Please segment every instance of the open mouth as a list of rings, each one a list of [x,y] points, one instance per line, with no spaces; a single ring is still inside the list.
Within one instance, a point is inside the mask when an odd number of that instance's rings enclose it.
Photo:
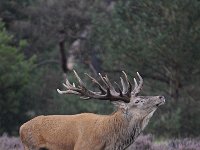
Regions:
[[[161,102],[155,105],[157,106],[157,107],[165,103]]]
[[[159,101],[156,105],[157,107],[164,104],[165,102],[165,98],[162,96],[159,97],[161,101]]]
[[[160,104],[156,104],[157,107],[161,105]]]
[[[160,106],[160,103],[155,105],[158,106],[156,107]]]

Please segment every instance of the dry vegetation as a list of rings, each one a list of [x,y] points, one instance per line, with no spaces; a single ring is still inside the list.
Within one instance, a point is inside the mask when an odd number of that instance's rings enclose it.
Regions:
[[[141,135],[136,141],[135,143],[128,148],[128,150],[199,150],[200,146],[200,138],[196,138],[192,139],[188,138],[180,139],[173,139],[161,142],[156,142],[153,136],[151,135]],[[20,139],[17,137],[9,137],[9,136],[5,134],[0,137],[0,150],[23,150],[23,148]]]

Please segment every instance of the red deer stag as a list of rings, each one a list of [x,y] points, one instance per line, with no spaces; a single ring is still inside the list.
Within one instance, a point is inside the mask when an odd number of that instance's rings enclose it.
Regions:
[[[61,94],[73,94],[78,95],[85,99],[91,99],[89,98],[104,100],[110,100],[114,105],[118,107],[118,110],[110,115],[100,115],[89,113],[85,113],[74,115],[61,115],[39,116],[22,125],[20,129],[20,137],[25,149],[26,150],[123,150],[133,143],[136,138],[146,126],[156,109],[165,102],[165,98],[162,96],[138,96],[138,95],[142,88],[143,80],[141,76],[137,73],[140,80],[139,85],[134,77],[135,86],[133,90],[130,81],[129,81],[125,72],[123,72],[125,79],[121,78],[122,90],[116,82],[116,89],[111,83],[107,76],[103,76],[99,74],[103,84],[101,84],[94,78],[88,75],[98,87],[100,92],[89,91],[76,72],[74,71],[75,76],[79,83],[79,85],[71,84],[66,78],[66,84],[63,84],[66,89],[65,91],[56,90]]]

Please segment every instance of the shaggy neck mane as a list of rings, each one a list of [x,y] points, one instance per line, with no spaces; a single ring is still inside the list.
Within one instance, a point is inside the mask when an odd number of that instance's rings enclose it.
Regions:
[[[110,145],[109,150],[122,150],[126,148],[133,143],[138,136],[144,128],[148,122],[150,118],[151,117],[146,116],[142,117],[138,117],[137,115],[127,114],[129,113],[124,113],[120,110],[118,110],[110,116],[109,115],[107,122],[106,120],[107,125],[106,125],[108,133],[108,138],[106,138],[106,141],[107,145]],[[109,138],[110,136],[113,138]]]

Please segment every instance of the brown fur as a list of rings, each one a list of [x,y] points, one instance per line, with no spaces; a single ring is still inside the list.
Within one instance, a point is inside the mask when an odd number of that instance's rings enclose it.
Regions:
[[[40,148],[45,148],[49,150],[111,150],[115,150],[122,149],[127,146],[131,144],[141,131],[145,122],[145,116],[142,117],[136,113],[135,113],[134,117],[132,114],[125,114],[120,109],[111,115],[98,115],[89,113],[85,113],[76,115],[61,115],[43,116],[39,116],[29,121],[21,126],[20,131],[20,136],[23,143],[25,147],[29,147],[29,149],[33,149],[37,150]],[[135,132],[133,138],[132,136],[132,141],[128,141],[133,131]]]

